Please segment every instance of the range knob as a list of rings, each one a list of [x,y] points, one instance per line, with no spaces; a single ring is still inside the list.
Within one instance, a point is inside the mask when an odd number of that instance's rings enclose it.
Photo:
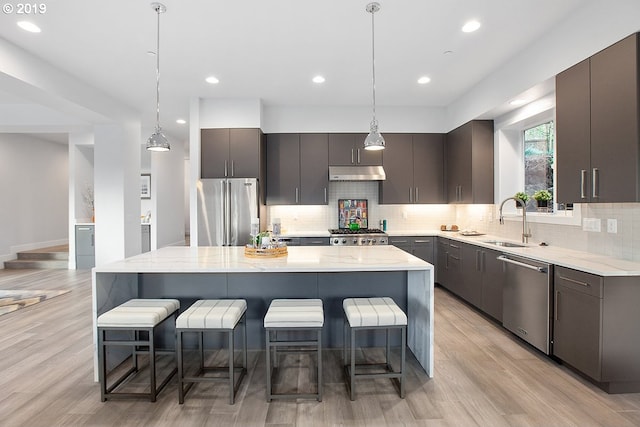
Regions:
[[[376,239],[372,239],[372,244],[376,245],[374,244],[376,244]]]
[[[339,242],[339,240],[338,239],[334,239],[333,243],[335,244],[333,245],[337,245]]]
[[[362,245],[366,245],[366,243],[367,243],[365,238],[363,238],[360,240],[360,244]]]
[[[346,244],[346,239],[342,239],[342,244]]]
[[[358,241],[358,240],[357,238],[353,238],[353,245],[357,245]]]

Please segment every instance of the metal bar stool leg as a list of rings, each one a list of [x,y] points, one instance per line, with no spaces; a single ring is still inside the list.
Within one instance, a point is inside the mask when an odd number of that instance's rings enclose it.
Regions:
[[[401,328],[402,337],[401,358],[401,367],[400,390],[400,397],[403,398],[405,397],[405,382],[404,380],[406,376],[405,370],[406,364],[406,343],[407,335],[406,326]]]
[[[234,331],[233,329],[228,332],[228,348],[229,354],[228,358],[229,372],[229,378],[230,400],[230,404],[233,405],[234,403],[234,390],[235,392],[234,381]]]
[[[153,328],[149,332],[149,363],[150,369],[151,397],[151,401],[155,403],[157,394],[156,383],[156,351],[155,346]]]
[[[356,370],[355,363],[355,329],[351,328],[350,334],[351,342],[351,346],[350,351],[351,355],[350,364],[351,362],[350,373],[350,398],[352,401],[355,400],[355,368]]]
[[[267,402],[271,402],[271,350],[270,335],[270,331],[266,330],[265,334],[266,350],[266,398]]]
[[[322,373],[323,369],[322,362],[322,330],[320,329],[317,334],[318,334],[317,354],[318,364],[317,374],[318,400],[320,402],[322,401],[323,387],[323,383],[322,379],[323,377]]]

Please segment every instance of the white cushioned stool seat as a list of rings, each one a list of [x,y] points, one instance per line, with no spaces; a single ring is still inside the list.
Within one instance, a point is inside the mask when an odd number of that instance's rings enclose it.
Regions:
[[[343,352],[344,369],[346,383],[349,390],[351,400],[355,400],[356,378],[389,378],[397,386],[401,399],[405,396],[404,382],[406,357],[406,342],[407,316],[391,297],[371,297],[369,298],[348,298],[343,300],[344,320],[344,328],[343,335],[344,339]],[[386,347],[384,363],[364,363],[356,364],[356,332],[363,332],[369,330],[386,330]],[[391,354],[390,335],[392,330],[399,330],[401,335],[400,356],[400,368],[397,372],[391,364]],[[373,372],[370,368],[380,368],[382,371]]]
[[[175,299],[132,299],[100,315],[97,320],[97,326],[103,328],[115,328],[119,327],[134,328],[148,328],[157,325],[180,307],[179,301]]]
[[[194,303],[176,319],[176,325],[178,374],[178,392],[179,404],[183,404],[185,396],[194,383],[223,380],[228,381],[229,389],[230,404],[234,404],[236,393],[247,371],[247,342],[246,319],[247,304],[245,299],[211,299],[207,300],[199,300]],[[209,333],[221,333],[226,336],[228,343],[228,360],[226,366],[205,366],[204,332]],[[198,335],[199,370],[192,374],[187,374],[184,365],[183,334],[194,334]],[[235,353],[235,337],[236,327],[240,324],[243,331],[242,366],[236,366],[234,361]],[[212,372],[220,375],[213,376],[205,375]]]
[[[264,319],[264,328],[319,328],[323,327],[324,321],[324,316],[322,300],[318,299],[274,299],[271,303]]]
[[[348,298],[343,301],[343,309],[351,327],[390,326],[407,325],[407,316],[390,297],[382,297],[380,298]]]
[[[266,398],[269,403],[273,398],[284,399],[314,398],[321,402],[323,389],[322,372],[322,334],[324,322],[323,303],[321,299],[273,299],[264,318],[266,353]],[[278,369],[278,348],[285,348],[285,352],[310,352],[316,354],[317,379],[317,388],[316,393],[302,392],[275,393],[272,386],[274,374]],[[309,337],[303,340],[302,336]]]
[[[182,329],[233,329],[243,315],[246,311],[247,305],[246,301],[242,299],[234,300],[198,300],[178,317],[176,323],[176,327]]]
[[[144,397],[155,403],[157,395],[167,384],[178,370],[174,364],[159,385],[157,385],[156,370],[156,355],[161,354],[170,354],[174,360],[175,351],[171,349],[163,350],[157,350],[155,335],[156,331],[164,326],[167,321],[172,329],[181,303],[176,299],[132,299],[100,315],[96,321],[98,340],[98,354],[99,378],[101,393],[101,401],[112,399],[124,399]],[[127,387],[125,380],[139,372],[138,357],[142,354],[148,354],[149,386],[149,392],[125,391]],[[129,347],[131,354],[131,367],[115,379],[113,374],[121,370],[112,369],[109,373],[108,366],[120,363],[115,361],[108,363],[107,358],[111,352],[107,352],[107,347]],[[119,357],[118,353],[112,353]],[[121,383],[124,387],[120,388]]]

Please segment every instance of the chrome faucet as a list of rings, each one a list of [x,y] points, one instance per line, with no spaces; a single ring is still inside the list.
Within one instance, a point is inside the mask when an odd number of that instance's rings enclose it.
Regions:
[[[530,229],[527,233],[526,210],[526,205],[524,201],[518,198],[514,197],[509,197],[502,201],[499,210],[499,222],[501,225],[504,224],[503,209],[504,204],[509,200],[514,200],[517,204],[521,204],[523,208],[522,239],[522,243],[528,243],[528,238],[532,236]]]

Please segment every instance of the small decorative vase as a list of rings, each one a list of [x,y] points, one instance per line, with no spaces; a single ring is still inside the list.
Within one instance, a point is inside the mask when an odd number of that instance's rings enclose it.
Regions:
[[[540,212],[548,212],[548,201],[546,200],[538,200],[536,201],[537,205],[537,210]]]

